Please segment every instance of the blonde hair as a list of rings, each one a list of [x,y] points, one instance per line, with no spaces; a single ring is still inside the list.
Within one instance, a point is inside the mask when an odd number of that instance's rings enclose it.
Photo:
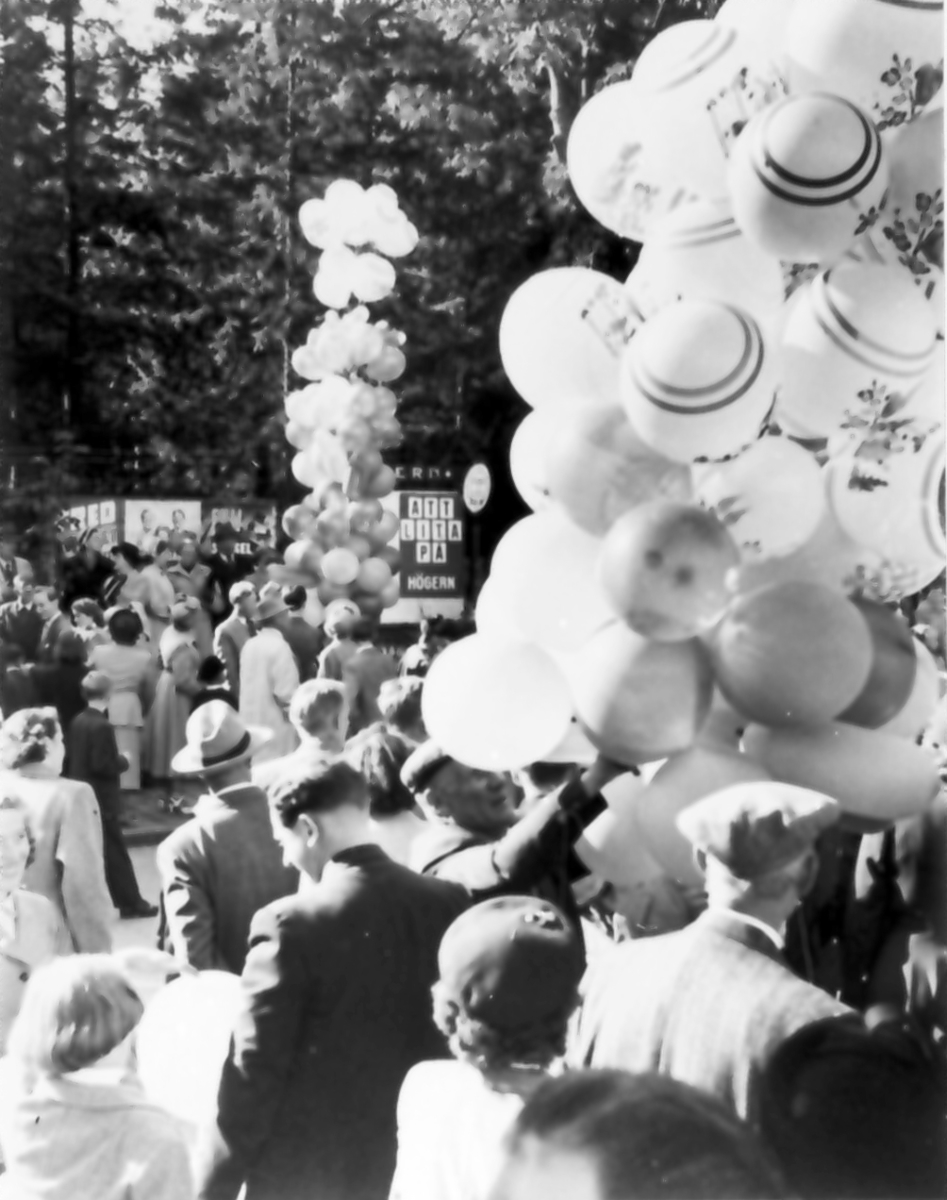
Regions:
[[[32,975],[25,989],[20,1010],[12,1028],[7,1048],[8,1054],[29,1071],[52,1076],[61,1076],[90,1065],[107,1055],[127,1037],[140,1022],[144,1003],[115,959],[105,954],[80,954],[60,958],[42,967]]]
[[[299,686],[291,699],[289,707],[289,719],[294,726],[310,734],[314,734],[332,727],[338,723],[345,701],[345,690],[341,682],[325,679],[318,679],[305,682]]]

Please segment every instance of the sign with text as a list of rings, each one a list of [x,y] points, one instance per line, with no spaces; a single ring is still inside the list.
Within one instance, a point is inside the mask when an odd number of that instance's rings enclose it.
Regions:
[[[464,513],[460,495],[455,492],[400,492],[399,496],[400,510],[400,547],[402,558],[400,575],[401,595],[411,597],[462,596],[465,588]]]

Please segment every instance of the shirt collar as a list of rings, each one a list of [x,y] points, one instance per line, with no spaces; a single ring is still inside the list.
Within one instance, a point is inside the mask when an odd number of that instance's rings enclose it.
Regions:
[[[783,934],[772,926],[752,915],[731,909],[726,909],[726,916],[731,920],[751,926],[764,934],[775,946],[781,954],[785,948],[785,940]]]

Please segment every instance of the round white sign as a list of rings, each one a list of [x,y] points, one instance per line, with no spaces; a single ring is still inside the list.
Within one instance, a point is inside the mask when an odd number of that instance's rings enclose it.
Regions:
[[[475,463],[468,471],[465,477],[463,487],[463,499],[468,510],[473,514],[479,513],[486,505],[489,498],[492,483],[489,468],[483,463]]]

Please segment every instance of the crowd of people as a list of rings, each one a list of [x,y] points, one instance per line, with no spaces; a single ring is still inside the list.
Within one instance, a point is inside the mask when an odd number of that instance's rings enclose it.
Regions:
[[[378,629],[344,601],[329,610],[323,630],[305,618],[306,593],[272,585],[229,557],[225,528],[213,556],[155,544],[152,564],[124,543],[107,556],[94,543],[60,588],[36,584],[29,566],[0,539],[0,572],[14,596],[0,607],[0,1157],[0,1196],[29,1200],[531,1200],[630,1200],[634,1197],[930,1197],[947,1195],[947,1057],[946,801],[940,797],[924,817],[871,833],[849,830],[836,803],[822,794],[770,782],[735,785],[698,801],[677,818],[705,881],[700,893],[658,875],[630,892],[591,872],[582,849],[585,834],[607,809],[602,789],[629,769],[601,757],[590,763],[536,763],[508,775],[468,767],[427,736],[421,704],[426,672],[451,633],[430,623],[400,660],[377,645]],[[215,1111],[195,1127],[162,1109],[137,1073],[136,1032],[157,985],[206,970],[239,976],[241,998],[215,1088]],[[113,951],[112,919],[156,911],[140,893],[122,833],[122,797],[142,780],[200,782],[194,810],[158,848],[158,947],[146,963]],[[837,952],[854,929],[859,953]]]

